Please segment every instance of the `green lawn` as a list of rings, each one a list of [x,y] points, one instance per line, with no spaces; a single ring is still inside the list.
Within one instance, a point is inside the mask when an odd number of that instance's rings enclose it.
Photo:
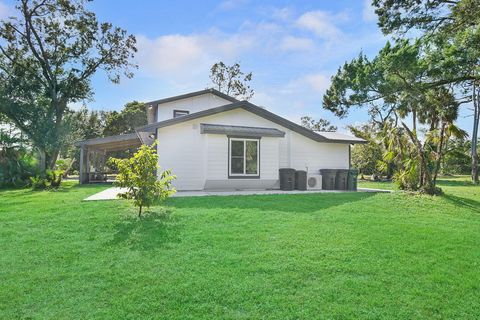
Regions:
[[[439,184],[442,188],[452,192],[459,191],[460,189],[453,190],[448,187],[463,186],[471,186],[470,179],[468,176],[445,176],[439,178]],[[364,180],[358,180],[358,188],[367,188],[387,190],[399,190],[392,181],[382,181],[380,182],[376,181]]]
[[[133,210],[126,201],[81,202],[84,198],[107,186],[81,186],[71,183],[58,192],[34,192],[26,190],[0,190],[0,319],[69,319],[76,318],[123,319],[155,318],[174,319],[354,319],[480,319],[480,187],[471,186],[460,178],[440,181],[446,193],[443,197],[412,196],[401,193],[383,194],[357,193],[184,198],[170,199],[165,209],[152,207],[153,214],[141,220],[135,218]]]
[[[391,190],[395,190],[397,189],[393,182],[389,181],[382,182],[363,180],[359,180],[358,183],[358,188],[370,188],[374,189]]]

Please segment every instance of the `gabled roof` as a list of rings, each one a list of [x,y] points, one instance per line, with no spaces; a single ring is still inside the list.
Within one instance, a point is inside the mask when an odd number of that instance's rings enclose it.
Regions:
[[[240,108],[253,113],[268,120],[291,130],[306,137],[318,142],[329,143],[346,143],[350,144],[361,143],[366,143],[365,140],[344,135],[329,138],[328,135],[323,135],[323,133],[317,133],[301,126],[293,122],[255,105],[247,101],[238,101],[233,103],[201,111],[187,115],[162,121],[143,126],[136,129],[137,132],[154,132],[159,128],[165,127],[184,122],[220,113],[229,111]]]
[[[224,99],[233,103],[240,101],[236,99],[217,90],[212,88],[211,88],[203,90],[189,93],[171,97],[158,100],[156,100],[145,103],[147,105],[156,105],[160,104],[179,100],[194,97],[201,95],[207,94],[209,93]]]

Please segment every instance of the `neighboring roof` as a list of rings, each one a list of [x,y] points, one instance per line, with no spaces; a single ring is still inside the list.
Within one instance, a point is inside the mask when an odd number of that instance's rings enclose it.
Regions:
[[[224,112],[240,108],[246,110],[295,132],[318,142],[331,143],[366,143],[365,140],[354,137],[345,136],[349,139],[344,138],[338,139],[334,137],[330,138],[322,132],[323,133],[317,133],[301,126],[293,122],[246,101],[239,101],[233,103],[205,110],[187,115],[150,124],[136,129],[137,132],[154,132],[159,128],[165,127],[184,122]]]
[[[348,135],[336,132],[317,132],[320,134],[331,140],[335,140],[339,141],[343,140],[350,141],[357,141],[361,143],[365,142],[365,140],[364,139],[353,136]]]
[[[248,137],[285,137],[285,132],[274,128],[248,127],[244,126],[220,125],[214,124],[201,124],[201,133],[233,135]]]
[[[212,88],[208,89],[207,89],[195,92],[180,95],[162,99],[158,100],[156,100],[145,103],[147,105],[156,105],[160,104],[179,100],[193,97],[206,94],[212,94],[231,102],[236,102],[240,101],[236,99],[217,90]]]
[[[75,143],[76,146],[88,146],[97,149],[101,150],[110,151],[123,150],[130,147],[137,147],[142,144],[137,133],[133,133],[129,134],[125,134],[106,137],[90,139],[81,141]]]

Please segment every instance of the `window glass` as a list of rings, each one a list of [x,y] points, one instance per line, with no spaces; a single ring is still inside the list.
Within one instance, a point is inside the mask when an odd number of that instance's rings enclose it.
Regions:
[[[243,157],[239,158],[232,157],[231,162],[231,173],[234,174],[243,174],[244,168],[244,161]]]
[[[232,157],[242,157],[243,159],[244,149],[244,141],[242,140],[232,140],[231,143],[231,153]]]
[[[246,174],[257,174],[258,172],[257,164],[258,160],[257,147],[258,141],[246,141]]]
[[[235,175],[258,175],[259,170],[258,165],[258,152],[259,140],[244,139],[230,139],[230,174]]]

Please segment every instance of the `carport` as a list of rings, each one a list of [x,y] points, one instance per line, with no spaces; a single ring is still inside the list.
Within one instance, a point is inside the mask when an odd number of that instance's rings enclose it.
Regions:
[[[120,151],[139,147],[143,144],[138,133],[132,133],[130,134],[126,134],[86,140],[77,142],[76,146],[80,147],[80,159],[79,182],[82,184],[106,181],[105,162],[107,153],[113,151]]]

